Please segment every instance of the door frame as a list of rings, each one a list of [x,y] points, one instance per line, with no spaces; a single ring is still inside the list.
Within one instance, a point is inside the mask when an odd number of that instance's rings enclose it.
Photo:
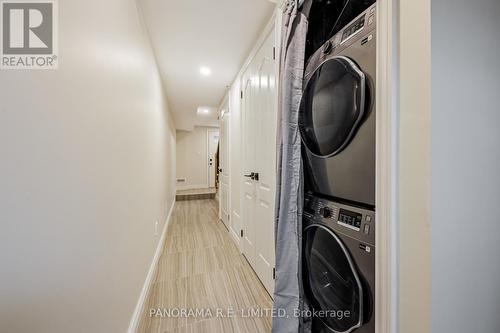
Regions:
[[[221,150],[222,145],[221,144],[223,136],[227,143],[226,147],[227,151],[225,152],[227,159],[227,164],[229,164],[225,167],[229,169],[228,180],[227,200],[228,220],[228,224],[225,226],[231,231],[231,173],[232,171],[230,167],[230,141],[231,143],[230,123],[231,113],[229,99],[229,95],[226,93],[221,104],[220,104],[218,112],[219,114],[218,118],[219,122],[219,165],[222,165],[221,160],[222,162],[221,156],[222,148]],[[222,189],[221,182],[219,182],[219,220],[223,221],[222,216]],[[229,127],[227,131],[228,137],[226,137],[222,127],[223,117],[226,112],[229,116],[229,122],[225,125]],[[219,170],[216,171],[219,173],[219,180],[221,180],[221,176]],[[222,173],[225,171],[223,169]]]
[[[430,331],[430,223],[430,169],[430,155],[431,61],[431,0],[418,1],[378,0],[377,5],[377,116],[377,181],[376,190],[377,220],[376,305],[376,333],[414,332],[425,333]]]
[[[376,258],[376,295],[375,299],[376,313],[376,333],[397,333],[399,329],[399,240],[398,213],[398,191],[399,103],[399,0],[377,0],[377,77],[376,106],[377,110],[376,133],[377,150],[376,157],[376,219],[377,223],[376,238],[377,249]]]
[[[210,179],[210,167],[209,163],[210,155],[210,137],[211,139],[210,133],[217,132],[219,135],[219,139],[218,144],[220,147],[220,128],[213,127],[215,128],[208,128],[206,133],[207,141],[207,161],[206,159],[207,165],[207,188],[211,188]],[[214,174],[215,179],[214,179],[216,183],[216,177]],[[217,174],[217,170],[215,170],[216,172]],[[214,160],[213,163],[215,162]]]

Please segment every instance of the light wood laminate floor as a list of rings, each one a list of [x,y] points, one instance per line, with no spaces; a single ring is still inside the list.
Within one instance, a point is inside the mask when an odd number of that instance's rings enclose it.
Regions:
[[[224,225],[218,219],[218,208],[215,200],[176,201],[166,237],[165,245],[153,283],[150,290],[139,329],[140,333],[175,332],[192,333],[249,332],[254,333],[271,331],[271,314],[263,311],[261,316],[249,316],[251,309],[272,309],[272,301],[245,258],[240,254]],[[210,309],[213,316],[199,315],[176,316],[173,309]],[[166,312],[150,316],[150,309],[171,310],[171,316]],[[220,317],[228,314],[227,310],[235,312],[231,317]],[[217,315],[217,309],[222,312]]]

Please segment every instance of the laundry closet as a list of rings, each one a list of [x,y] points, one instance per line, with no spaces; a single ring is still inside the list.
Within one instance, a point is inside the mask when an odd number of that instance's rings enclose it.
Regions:
[[[307,12],[309,23],[305,44],[303,89],[298,114],[298,131],[302,145],[302,154],[304,193],[298,206],[303,207],[300,277],[301,297],[309,308],[316,310],[340,310],[349,312],[351,316],[340,318],[315,318],[312,322],[313,332],[346,332],[375,333],[375,255],[376,205],[375,201],[376,105],[376,4],[372,1],[315,1],[303,1],[301,10]],[[221,156],[227,156],[227,163],[223,161],[220,216],[245,258],[250,264],[269,293],[273,297],[276,275],[275,264],[275,223],[277,164],[277,135],[279,112],[280,65],[281,9],[279,9],[265,28],[238,76],[230,87],[221,107],[221,127],[224,133]]]
[[[375,333],[375,262],[376,246],[375,242],[376,218],[375,188],[376,166],[376,36],[376,5],[373,1],[305,2],[304,6],[308,6],[310,22],[306,47],[306,60],[302,96],[299,112],[299,129],[302,141],[302,154],[304,169],[304,209],[302,223],[302,298],[309,308],[319,311],[339,311],[350,316],[312,317],[312,332],[344,332]]]

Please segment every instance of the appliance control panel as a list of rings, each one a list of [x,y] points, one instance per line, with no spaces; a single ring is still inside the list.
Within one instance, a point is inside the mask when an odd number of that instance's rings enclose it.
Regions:
[[[358,42],[358,36],[361,40],[362,38],[361,45],[363,45],[374,38],[372,37],[376,34],[373,32],[376,26],[376,3],[375,3],[354,19],[342,30],[338,32],[321,46],[308,60],[306,65],[306,69],[304,77],[307,80],[316,69],[316,65],[337,54],[350,45],[350,44]],[[309,66],[314,63],[313,67]],[[371,30],[373,33],[369,34]]]
[[[341,33],[341,43],[343,43],[362,30],[367,26],[371,27],[375,22],[376,8],[376,4],[374,4],[351,22],[348,26],[344,28]]]
[[[306,193],[304,201],[304,216],[307,223],[321,223],[329,225],[333,229],[355,238],[374,245],[375,241],[375,211],[344,204],[322,198],[310,193]]]
[[[362,17],[358,19],[353,23],[343,30],[342,37],[342,42],[346,40],[353,35],[364,28],[365,22],[365,15],[362,16]]]
[[[350,211],[345,209],[340,209],[339,211],[338,218],[337,222],[349,228],[353,228],[355,230],[359,231],[361,227],[362,221],[362,214],[357,212]]]

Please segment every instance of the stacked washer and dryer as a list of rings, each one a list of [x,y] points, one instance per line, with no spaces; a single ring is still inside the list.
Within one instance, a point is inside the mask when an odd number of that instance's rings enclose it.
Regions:
[[[304,88],[299,117],[299,124],[303,145],[306,185],[303,226],[303,270],[302,275],[304,298],[313,310],[324,311],[323,315],[312,318],[313,332],[356,333],[375,333],[375,310],[374,306],[375,292],[375,194],[376,120],[375,97],[376,53],[376,5],[373,4],[327,41],[311,56],[306,65]]]

